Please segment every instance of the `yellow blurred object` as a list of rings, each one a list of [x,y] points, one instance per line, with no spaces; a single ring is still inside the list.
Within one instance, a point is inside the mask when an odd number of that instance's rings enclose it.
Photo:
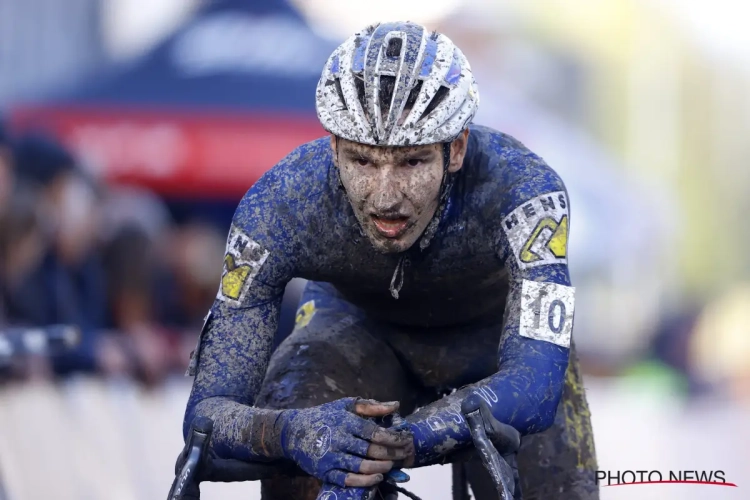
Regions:
[[[699,319],[690,346],[690,357],[700,376],[709,381],[728,384],[729,393],[739,400],[750,401],[750,337],[750,283],[746,282],[735,286],[708,306]]]
[[[296,316],[295,323],[295,328],[302,328],[308,325],[312,319],[316,311],[315,304],[314,300],[310,300],[302,305],[299,309]]]

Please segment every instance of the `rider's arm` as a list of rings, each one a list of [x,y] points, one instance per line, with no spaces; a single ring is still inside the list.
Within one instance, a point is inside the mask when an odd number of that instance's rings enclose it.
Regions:
[[[279,456],[279,449],[264,449],[263,442],[251,443],[248,438],[260,414],[266,416],[265,422],[272,422],[277,412],[252,407],[267,368],[280,313],[280,305],[285,286],[295,273],[295,207],[289,204],[294,202],[284,198],[280,187],[285,181],[278,168],[268,172],[248,191],[235,212],[228,238],[219,290],[201,333],[199,344],[191,359],[190,374],[195,376],[183,423],[183,433],[187,434],[191,421],[199,414],[215,421],[211,447],[222,458],[254,459]],[[273,434],[274,428],[268,428],[268,437]],[[277,440],[267,439],[271,444]]]
[[[509,273],[509,292],[505,309],[503,332],[498,352],[499,369],[497,373],[419,410],[407,419],[413,432],[416,451],[416,466],[432,462],[454,449],[469,444],[471,440],[469,429],[460,411],[460,402],[471,393],[477,393],[489,403],[493,414],[499,421],[509,424],[524,434],[543,431],[553,423],[558,403],[561,397],[568,360],[573,318],[573,294],[567,264],[567,241],[569,212],[567,192],[560,178],[551,169],[543,168],[531,177],[518,182],[500,201],[496,250]]]
[[[397,404],[344,398],[312,408],[276,410],[261,409],[253,406],[269,363],[272,341],[277,328],[284,287],[310,257],[310,237],[318,236],[310,231],[309,215],[318,213],[325,204],[326,184],[313,176],[327,176],[331,167],[328,140],[324,138],[301,147],[261,178],[242,200],[235,214],[227,243],[220,289],[205,325],[191,365],[195,378],[183,425],[185,436],[195,416],[208,416],[214,423],[210,447],[217,457],[250,461],[283,458],[293,460],[306,472],[326,482],[340,486],[371,486],[379,482],[395,461],[407,457],[413,444],[408,434],[380,428],[367,417],[382,417],[399,409]]]

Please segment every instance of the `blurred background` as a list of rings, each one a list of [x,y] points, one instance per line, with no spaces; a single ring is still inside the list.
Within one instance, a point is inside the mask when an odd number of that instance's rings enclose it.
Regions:
[[[575,338],[584,369],[601,470],[722,470],[739,488],[678,485],[602,488],[602,498],[748,498],[750,461],[750,222],[750,29],[750,4],[728,0],[357,0],[0,0],[0,323],[0,328],[77,324],[83,339],[76,351],[56,356],[25,355],[0,365],[0,477],[10,499],[155,499],[167,496],[175,457],[182,445],[181,420],[191,381],[182,375],[219,282],[226,233],[237,202],[254,181],[299,144],[324,135],[314,112],[314,88],[325,60],[336,45],[368,23],[389,20],[415,20],[448,34],[466,54],[478,78],[482,101],[476,121],[515,136],[563,175],[573,201],[569,262],[577,295]],[[414,491],[430,498],[449,498],[449,473],[431,467],[414,473]],[[206,485],[205,498],[258,498],[258,485]],[[293,281],[286,292],[280,338],[291,329],[301,282]]]

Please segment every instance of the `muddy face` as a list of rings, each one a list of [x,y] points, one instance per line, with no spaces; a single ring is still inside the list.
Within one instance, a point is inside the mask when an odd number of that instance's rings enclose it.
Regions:
[[[332,139],[332,145],[339,169],[340,177],[356,216],[368,237],[377,250],[384,253],[396,253],[405,251],[414,244],[430,222],[437,209],[444,167],[443,149],[442,144],[436,144],[407,147],[380,147],[360,144],[340,138],[336,140]],[[466,133],[453,142],[449,172],[458,171],[465,156]]]

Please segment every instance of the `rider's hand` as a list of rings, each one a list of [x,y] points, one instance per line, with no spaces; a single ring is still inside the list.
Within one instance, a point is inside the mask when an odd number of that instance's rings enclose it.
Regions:
[[[385,403],[354,398],[345,398],[333,402],[306,409],[284,410],[280,417],[284,420],[281,442],[284,455],[295,462],[306,472],[326,482],[343,487],[366,487],[375,485],[383,480],[383,475],[394,467],[394,461],[403,460],[413,454],[413,438],[409,432],[390,430],[379,426],[366,418],[386,416],[398,410],[398,402]]]

